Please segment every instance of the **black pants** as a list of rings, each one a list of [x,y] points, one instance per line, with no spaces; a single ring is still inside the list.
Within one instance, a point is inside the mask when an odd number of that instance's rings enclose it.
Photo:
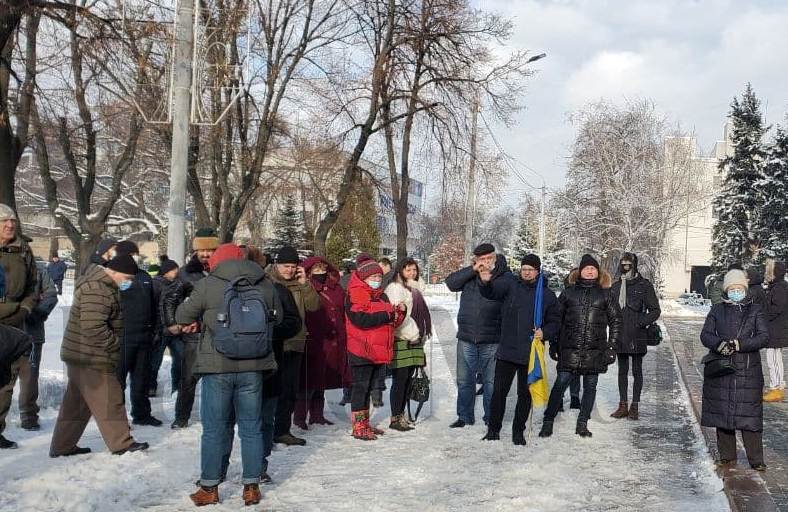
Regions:
[[[531,411],[532,401],[527,381],[527,366],[501,360],[496,360],[493,390],[490,407],[489,430],[493,432],[500,432],[505,412],[507,396],[511,388],[513,379],[517,376],[517,401],[513,423],[513,432],[521,432],[525,430],[527,420]]]
[[[748,460],[751,465],[764,464],[764,458],[762,436],[762,432],[747,431],[743,430],[741,432],[743,442]],[[720,454],[720,458],[732,461],[737,460],[736,447],[736,431],[718,428],[716,429],[718,450]]]
[[[385,365],[365,364],[363,365],[355,365],[351,366],[352,379],[351,394],[351,411],[369,410],[370,396],[374,384],[379,377],[381,373],[385,374]]]
[[[643,374],[642,367],[644,354],[617,354],[618,366],[618,384],[620,397],[620,401],[624,402],[628,401],[628,387],[629,359],[632,358],[632,373],[634,378],[632,403],[639,403],[643,386]]]
[[[299,352],[288,352],[283,353],[282,361],[279,367],[280,385],[280,395],[277,403],[274,436],[279,437],[289,433],[292,425],[292,417],[294,410],[299,386],[301,366],[303,354]]]
[[[190,418],[194,403],[197,386],[200,377],[194,373],[196,362],[199,343],[197,342],[184,340],[181,364],[181,372],[177,398],[175,407],[176,421],[180,421],[187,422]]]
[[[559,370],[548,400],[548,404],[544,416],[544,420],[552,422],[555,418],[559,411],[565,391],[570,385],[573,379],[579,379],[580,375],[567,371]],[[598,381],[598,374],[586,374],[582,375],[583,383],[583,388],[580,412],[578,418],[578,423],[584,423],[588,421],[594,406]]]
[[[150,401],[147,395],[151,348],[149,345],[128,345],[122,342],[120,361],[117,370],[117,374],[122,390],[126,390],[127,375],[131,375],[131,387],[130,391],[131,403],[131,415],[134,420],[141,420],[150,417],[151,413]]]
[[[390,392],[391,416],[397,416],[403,414],[408,400],[407,396],[416,367],[412,366],[400,368],[392,369],[392,384]]]
[[[56,280],[58,281],[53,281],[56,287],[58,296],[59,295],[62,295],[63,285],[63,280]]]

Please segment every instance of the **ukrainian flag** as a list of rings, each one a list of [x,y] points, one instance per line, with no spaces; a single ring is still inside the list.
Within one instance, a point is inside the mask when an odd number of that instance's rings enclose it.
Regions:
[[[546,406],[549,395],[547,368],[545,362],[544,353],[545,349],[543,340],[539,337],[534,336],[532,339],[531,348],[529,359],[527,381],[532,400],[533,407],[542,407]],[[543,294],[544,282],[543,275],[541,272],[538,278],[535,295],[534,318],[534,325],[535,329],[541,328],[543,317]]]

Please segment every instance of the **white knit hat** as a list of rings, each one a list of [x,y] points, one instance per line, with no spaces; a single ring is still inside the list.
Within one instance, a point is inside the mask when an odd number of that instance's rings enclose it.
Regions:
[[[748,281],[746,273],[742,270],[733,269],[733,270],[728,271],[725,275],[723,283],[723,289],[726,293],[732,286],[741,286],[747,289],[748,285]]]
[[[5,221],[10,219],[15,221],[16,216],[12,208],[5,204],[0,203],[0,222]]]

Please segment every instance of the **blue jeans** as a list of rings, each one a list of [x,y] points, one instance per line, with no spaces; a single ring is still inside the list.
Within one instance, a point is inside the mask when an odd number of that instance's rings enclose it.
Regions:
[[[148,387],[153,390],[157,390],[157,383],[158,375],[163,359],[165,349],[169,346],[172,363],[171,368],[171,388],[172,392],[177,392],[181,376],[181,366],[183,355],[183,342],[180,336],[163,336],[158,346],[154,348],[151,354],[150,367],[150,371],[148,383]]]
[[[223,460],[231,445],[234,429],[234,423],[238,423],[242,458],[242,484],[258,483],[262,472],[263,448],[262,417],[262,390],[263,376],[262,372],[245,372],[243,373],[208,374],[202,376],[202,396],[200,408],[203,427],[201,442],[201,486],[218,486],[223,471],[227,471]]]
[[[262,426],[264,451],[262,464],[263,468],[263,472],[267,472],[268,466],[268,458],[271,454],[274,442],[273,443],[275,423],[275,416],[278,397],[262,398],[262,415],[263,421]]]
[[[458,390],[457,403],[457,414],[459,419],[469,425],[475,424],[476,376],[478,372],[483,378],[483,396],[484,422],[488,422],[494,380],[495,366],[495,356],[498,346],[497,344],[477,344],[458,339],[457,352],[457,386]]]
[[[554,421],[563,400],[563,395],[574,379],[580,380],[579,376],[567,371],[558,371],[556,380],[551,391],[547,408],[544,415],[544,421]],[[578,422],[587,422],[589,419],[594,406],[598,379],[598,374],[582,375],[583,387],[580,412],[578,418]]]

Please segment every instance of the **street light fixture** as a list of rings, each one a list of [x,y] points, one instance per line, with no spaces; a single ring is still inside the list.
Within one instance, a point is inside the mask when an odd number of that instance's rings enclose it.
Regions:
[[[537,55],[536,55],[529,58],[526,62],[526,64],[530,64],[531,63],[547,57],[547,53],[542,53]]]

